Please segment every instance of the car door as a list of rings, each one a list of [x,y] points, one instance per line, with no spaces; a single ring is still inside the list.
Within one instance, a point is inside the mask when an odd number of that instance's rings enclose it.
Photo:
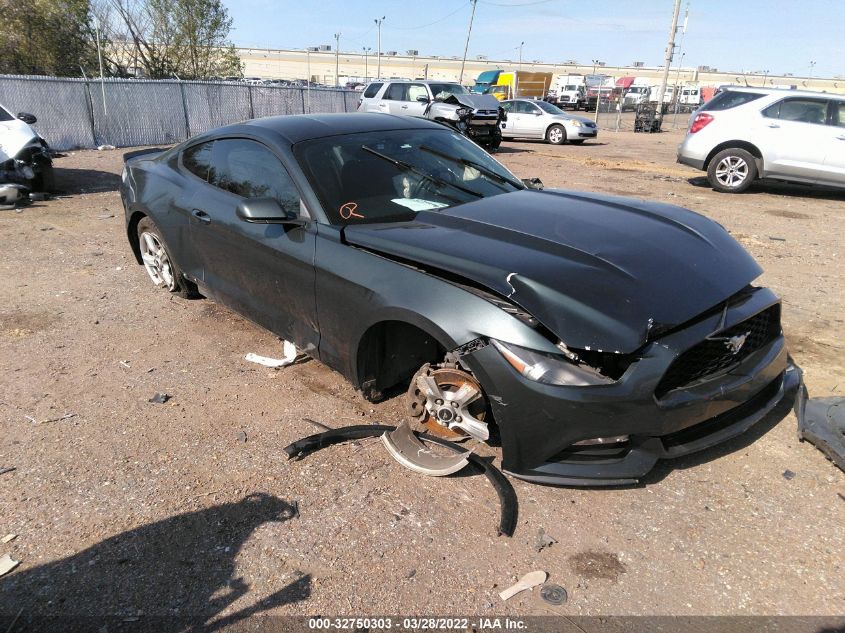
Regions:
[[[526,136],[527,124],[526,120],[528,116],[526,113],[526,103],[520,100],[506,102],[510,104],[508,112],[507,125],[509,132],[504,135],[508,136]]]
[[[829,184],[833,184],[841,186],[845,185],[845,101],[831,100],[830,129],[824,161],[823,174],[819,180]]]
[[[830,128],[827,124],[828,99],[809,97],[787,97],[767,107],[761,113],[763,118],[755,124],[756,129],[752,141],[762,150],[765,176],[778,178],[795,179],[805,182],[814,182],[820,175],[824,162],[826,142],[830,136]]]
[[[544,138],[546,128],[550,121],[544,115],[545,113],[536,105],[527,101],[522,101],[523,117],[521,123],[521,127],[523,131],[523,135],[534,138]]]
[[[403,109],[402,105],[407,106],[408,83],[397,82],[390,84],[385,92],[382,103],[384,103],[387,111],[391,114],[398,115],[403,115],[408,108]],[[382,109],[380,103],[380,109]]]
[[[417,83],[412,83],[407,85],[406,97],[407,99],[400,107],[401,114],[412,116],[422,117],[428,105],[431,98],[429,91],[425,84]],[[421,98],[426,101],[420,101]]]
[[[215,298],[280,336],[306,349],[316,349],[319,343],[314,286],[315,277],[314,262],[316,228],[311,220],[300,226],[277,224],[252,224],[237,218],[237,203],[246,198],[274,197],[285,210],[308,217],[298,191],[280,159],[266,146],[252,139],[225,138],[214,141],[208,185],[198,190],[192,201],[191,241],[202,266],[198,281]]]

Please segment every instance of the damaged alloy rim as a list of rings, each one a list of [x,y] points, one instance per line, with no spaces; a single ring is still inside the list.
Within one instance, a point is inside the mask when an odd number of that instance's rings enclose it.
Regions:
[[[748,175],[748,165],[745,160],[737,156],[727,156],[718,163],[716,169],[715,173],[717,181],[724,186],[729,187],[736,187],[742,184],[746,179]]]
[[[141,234],[140,241],[141,256],[146,270],[151,279],[156,286],[163,286],[172,291],[175,287],[175,282],[172,271],[172,267],[167,253],[163,245],[157,235],[146,231]]]
[[[454,441],[472,437],[485,442],[489,437],[489,430],[485,419],[487,404],[481,387],[477,380],[466,371],[450,367],[432,368],[426,365],[413,377],[409,390],[409,406],[411,415],[420,421],[426,432]]]

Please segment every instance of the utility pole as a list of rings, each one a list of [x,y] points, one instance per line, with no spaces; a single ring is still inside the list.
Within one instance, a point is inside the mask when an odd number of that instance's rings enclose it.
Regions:
[[[463,57],[459,79],[459,83],[462,83],[468,49],[468,43],[469,45],[471,31],[477,2],[477,0],[471,0],[472,7],[470,19],[468,29]]]
[[[99,20],[97,20],[95,24],[96,41],[98,54],[102,96],[104,117],[108,115],[107,110],[104,82],[104,77],[103,64],[100,40]]]
[[[339,87],[339,40],[342,33],[335,33],[334,37],[336,41],[336,66],[335,73],[336,83],[336,87]]]
[[[594,122],[597,123],[598,121],[598,114],[600,106],[601,94],[601,90],[603,82],[603,78],[596,86],[596,102],[594,110]],[[602,63],[599,59],[593,59],[593,81],[595,81],[596,70],[598,65]],[[586,103],[589,104],[589,87],[587,87]]]
[[[369,80],[368,71],[368,54],[371,49],[371,47],[363,47],[364,54],[365,58],[365,82]]]
[[[310,58],[311,47],[306,48],[307,62],[307,77],[306,81],[307,103],[308,113],[312,112],[311,111],[310,86],[311,81]]]
[[[519,46],[519,68],[521,71],[522,63],[522,56],[524,41],[522,41]]]
[[[809,83],[812,78],[813,78],[813,74],[814,66],[816,65],[816,61],[811,61],[810,60],[809,65],[810,70],[807,82],[807,88],[809,88]]]
[[[382,18],[378,19],[373,19],[378,28],[378,44],[377,53],[378,57],[377,70],[377,74],[376,79],[381,79],[381,26],[386,16],[382,16]]]
[[[672,21],[669,36],[665,53],[664,65],[660,89],[658,93],[657,110],[657,119],[662,125],[663,117],[663,101],[667,86],[670,67],[674,55],[675,39],[677,30],[680,11],[681,0],[674,0],[674,5]]]
[[[683,51],[684,40],[688,22],[689,10],[689,2],[687,2],[684,19],[681,31],[681,36],[679,48],[680,55],[680,59],[677,65],[676,76],[673,92],[673,100],[675,101],[672,127],[676,127],[678,110],[680,105],[680,97],[682,93],[679,89],[680,72],[685,54]]]

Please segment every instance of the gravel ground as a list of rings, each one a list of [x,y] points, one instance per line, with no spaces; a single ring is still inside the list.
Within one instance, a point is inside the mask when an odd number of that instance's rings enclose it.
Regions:
[[[312,359],[275,372],[244,361],[247,351],[277,357],[281,349],[274,336],[207,300],[184,301],[153,289],[143,269],[135,264],[125,238],[118,188],[122,152],[79,151],[57,160],[57,179],[66,196],[0,216],[0,467],[16,468],[0,476],[0,535],[18,535],[0,548],[22,564],[0,580],[0,614],[178,614],[236,618],[249,614],[455,614],[573,615],[696,614],[844,614],[845,477],[811,446],[797,442],[793,414],[767,422],[726,446],[659,466],[640,487],[590,490],[542,487],[513,480],[521,503],[515,538],[496,537],[499,505],[493,489],[475,472],[440,480],[420,477],[394,463],[376,439],[330,448],[295,463],[285,460],[283,446],[316,430],[304,417],[332,425],[396,421],[402,413],[399,398],[370,406],[338,375]],[[784,297],[784,329],[813,396],[843,395],[845,193],[772,183],[735,197],[707,189],[700,173],[673,162],[679,132],[650,135],[610,132],[581,147],[515,141],[504,145],[498,158],[521,177],[539,176],[547,185],[662,200],[691,208],[724,224],[767,270],[761,281]],[[539,568],[570,592],[568,604],[550,607],[533,590],[502,603],[496,594],[525,572]],[[540,527],[558,542],[538,553],[533,545]],[[158,391],[172,396],[164,405],[147,402]]]

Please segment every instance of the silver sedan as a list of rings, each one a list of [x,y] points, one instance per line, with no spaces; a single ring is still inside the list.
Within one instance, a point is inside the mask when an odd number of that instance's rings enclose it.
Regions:
[[[557,107],[544,101],[524,99],[504,100],[501,105],[507,113],[507,120],[501,123],[502,135],[504,139],[519,138],[534,138],[543,139],[552,144],[562,144],[568,141],[573,144],[582,144],[585,140],[597,138],[598,129],[595,123],[588,118],[569,114]]]

